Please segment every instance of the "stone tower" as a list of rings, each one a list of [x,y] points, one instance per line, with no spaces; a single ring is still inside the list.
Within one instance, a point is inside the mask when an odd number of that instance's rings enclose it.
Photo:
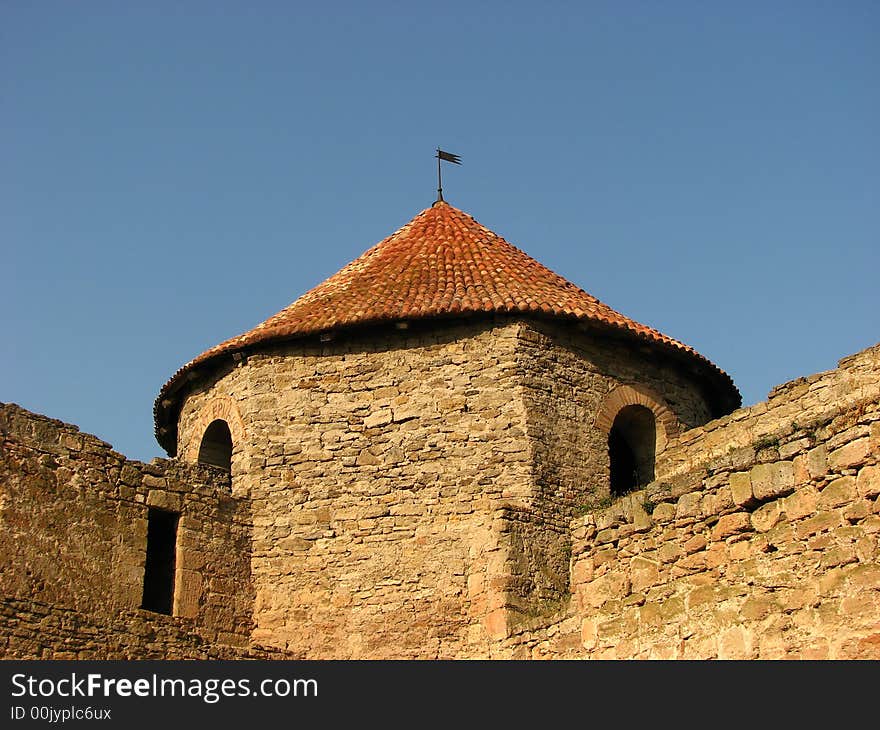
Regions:
[[[173,458],[230,469],[233,495],[249,499],[253,529],[254,640],[268,646],[301,651],[310,657],[451,657],[472,655],[536,618],[553,612],[569,596],[570,521],[579,511],[653,480],[653,461],[676,432],[703,424],[740,406],[740,396],[730,377],[688,346],[630,320],[545,267],[455,207],[440,200],[343,269],[252,330],[217,345],[182,367],[163,387],[155,403],[156,439]]]

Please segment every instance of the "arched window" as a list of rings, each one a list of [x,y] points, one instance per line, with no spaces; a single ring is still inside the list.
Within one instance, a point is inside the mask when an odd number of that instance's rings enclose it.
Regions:
[[[221,419],[217,419],[210,423],[203,436],[198,455],[198,462],[221,468],[231,472],[232,440],[230,430],[227,422]]]
[[[612,495],[619,496],[648,483],[654,479],[654,473],[656,438],[656,426],[654,413],[647,407],[640,405],[630,405],[621,409],[617,414],[609,432],[610,486]]]

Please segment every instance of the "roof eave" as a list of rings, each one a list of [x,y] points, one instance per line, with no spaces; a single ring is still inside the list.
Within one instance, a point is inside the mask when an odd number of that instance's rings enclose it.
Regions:
[[[171,458],[177,454],[177,422],[185,395],[180,392],[209,373],[215,372],[220,362],[228,358],[234,361],[236,354],[245,354],[259,348],[331,333],[334,339],[346,333],[368,330],[375,327],[385,327],[402,322],[457,320],[470,316],[493,317],[498,315],[528,317],[546,320],[577,322],[583,328],[609,336],[647,345],[667,354],[677,361],[689,364],[697,375],[709,385],[707,396],[715,418],[739,408],[742,402],[741,394],[729,375],[699,353],[669,338],[669,342],[601,321],[568,314],[553,315],[545,312],[523,312],[518,310],[489,312],[478,311],[417,317],[389,318],[352,323],[329,330],[304,330],[274,336],[270,334],[259,340],[236,346],[231,341],[228,348],[204,353],[179,369],[163,386],[154,403],[155,438]]]

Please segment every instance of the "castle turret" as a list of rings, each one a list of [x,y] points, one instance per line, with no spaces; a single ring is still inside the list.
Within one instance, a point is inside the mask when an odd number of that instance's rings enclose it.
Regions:
[[[558,606],[568,595],[569,520],[584,503],[635,488],[653,479],[653,460],[680,428],[700,425],[739,406],[741,398],[730,377],[691,348],[621,314],[542,265],[458,209],[441,200],[322,283],[251,330],[211,348],[181,368],[163,387],[155,403],[156,436],[171,456],[230,469],[234,493],[252,497],[256,640],[318,656],[452,656],[506,635],[517,621]]]

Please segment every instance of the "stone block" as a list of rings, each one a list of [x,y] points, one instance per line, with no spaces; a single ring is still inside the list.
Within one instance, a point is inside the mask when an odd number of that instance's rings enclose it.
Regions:
[[[149,474],[144,474],[143,479],[143,485],[148,488],[157,489],[164,489],[168,487],[167,479],[163,477],[159,477]]]
[[[191,571],[196,571],[200,570],[204,567],[206,560],[206,554],[200,550],[189,548],[181,548],[177,553],[177,557],[178,565],[183,569]]]
[[[384,426],[392,422],[393,418],[392,409],[382,409],[371,414],[364,419],[364,426],[367,428],[372,428]]]
[[[583,587],[581,594],[582,602],[587,606],[598,608],[608,601],[625,597],[630,591],[630,580],[623,572],[613,571],[594,579]]]
[[[793,491],[795,482],[793,462],[788,461],[781,461],[756,465],[749,473],[754,497],[759,500],[764,501],[789,494]]]
[[[716,588],[712,585],[697,586],[689,592],[687,596],[687,607],[689,611],[704,605],[716,603]]]
[[[856,485],[856,489],[859,496],[867,498],[873,498],[880,495],[880,466],[866,466],[859,470]]]
[[[143,476],[139,470],[128,464],[123,466],[120,475],[120,479],[123,483],[132,487],[140,486]]]
[[[683,554],[682,549],[677,542],[666,542],[658,549],[658,557],[662,563],[670,563],[679,559]]]
[[[749,514],[744,512],[738,512],[722,516],[712,529],[712,540],[722,540],[735,534],[748,531],[752,529]]]
[[[857,498],[856,482],[856,478],[849,476],[836,479],[826,486],[821,492],[818,499],[818,508],[821,510],[828,510],[837,508],[853,502]]]
[[[772,598],[759,595],[747,597],[739,611],[742,618],[751,621],[757,621],[765,619],[770,615],[778,612],[780,608],[778,603]]]
[[[880,564],[875,563],[871,564],[858,565],[850,569],[850,572],[846,574],[845,579],[848,585],[852,587],[861,588],[880,589]]]
[[[870,452],[870,439],[867,437],[863,437],[852,442],[832,452],[829,456],[828,461],[831,468],[837,470],[854,467],[863,464]]]
[[[700,515],[700,506],[703,495],[699,492],[691,492],[681,496],[677,501],[675,515],[677,519],[684,517],[692,517]]]
[[[755,658],[755,651],[753,647],[754,642],[752,633],[742,627],[736,626],[723,631],[718,638],[718,659],[727,660],[746,660]]]
[[[296,536],[280,540],[277,544],[279,549],[286,552],[289,551],[297,552],[310,550],[313,546],[313,542]]]
[[[630,561],[631,590],[635,592],[639,592],[658,584],[660,580],[659,564],[654,561],[647,560],[637,556]]]
[[[827,450],[824,445],[820,445],[808,452],[807,457],[807,466],[808,472],[811,478],[815,479],[825,475],[828,469],[827,454]]]
[[[687,555],[681,558],[675,565],[675,569],[679,569],[687,572],[700,571],[705,570],[706,566],[706,555],[702,552]]]
[[[189,618],[193,618],[198,615],[202,591],[202,577],[200,573],[194,570],[178,569],[176,573],[176,588],[174,598],[174,615]]]
[[[787,520],[798,520],[815,513],[818,503],[819,493],[813,486],[807,486],[796,491],[782,500],[783,507]]]
[[[597,646],[598,638],[598,625],[596,621],[588,618],[583,620],[581,631],[581,639],[583,648],[589,650],[593,649]]]
[[[851,564],[857,561],[855,549],[852,545],[839,545],[830,548],[822,552],[820,564],[825,569]]]
[[[503,608],[494,610],[483,618],[483,625],[490,639],[497,640],[507,638],[508,634],[508,611]]]
[[[736,472],[730,474],[730,489],[733,502],[738,506],[743,506],[750,503],[754,500],[750,475],[748,472]]]
[[[732,449],[727,455],[727,461],[732,469],[743,469],[754,462],[756,455],[755,449],[750,446]]]
[[[576,561],[571,571],[571,580],[572,586],[577,586],[588,582],[593,579],[593,567],[591,561],[586,559]]]
[[[808,483],[811,479],[808,466],[808,454],[799,454],[793,459],[795,483],[800,485]]]
[[[664,502],[655,507],[651,515],[654,522],[661,522],[659,523],[667,522],[675,518],[676,506],[668,502]]]
[[[802,539],[826,530],[830,530],[840,526],[842,522],[842,516],[836,512],[832,511],[821,511],[813,516],[803,520],[798,524],[796,528],[798,536]]]
[[[809,439],[799,439],[787,443],[779,447],[780,458],[787,460],[790,459],[794,456],[803,452],[806,451],[810,444]]]
[[[729,556],[729,547],[724,543],[718,543],[710,544],[705,552],[705,564],[707,569],[712,569],[717,568],[726,564]]]
[[[670,496],[676,499],[690,492],[696,492],[700,490],[702,486],[702,476],[704,472],[691,471],[674,477],[670,482]]]
[[[682,547],[685,554],[691,554],[704,549],[708,545],[707,538],[702,534],[696,534],[687,540]]]
[[[662,608],[662,604],[653,602],[643,604],[638,610],[639,622],[642,627],[660,626],[664,623],[665,619]]]
[[[877,610],[877,605],[870,595],[863,595],[852,596],[843,598],[841,602],[841,613],[849,617],[864,617],[869,619],[873,617]]]
[[[182,499],[181,495],[167,492],[167,491],[156,489],[151,489],[148,493],[146,502],[148,506],[173,512],[180,512],[182,505]]]
[[[844,508],[844,518],[851,523],[856,523],[862,521],[871,514],[871,503],[869,499],[861,498]]]
[[[728,556],[732,562],[743,561],[752,557],[755,553],[755,547],[752,541],[748,540],[740,540],[729,545]]]
[[[774,527],[779,521],[784,513],[784,508],[781,500],[775,500],[763,505],[751,513],[751,523],[754,529],[758,532],[766,532]]]
[[[145,540],[148,533],[148,520],[138,518],[131,521],[132,534],[135,540],[135,543],[139,545],[146,544],[141,542]]]
[[[594,551],[592,557],[593,565],[596,567],[606,564],[612,564],[616,562],[618,557],[618,553],[616,549],[607,547],[603,549],[598,549]]]
[[[727,485],[727,477],[725,474],[724,487],[717,490],[713,493],[705,495],[702,501],[702,517],[713,517],[722,513],[728,512],[736,506],[733,501],[730,489]]]
[[[357,457],[356,462],[357,466],[372,466],[380,464],[381,460],[371,452],[369,450],[363,449]]]

